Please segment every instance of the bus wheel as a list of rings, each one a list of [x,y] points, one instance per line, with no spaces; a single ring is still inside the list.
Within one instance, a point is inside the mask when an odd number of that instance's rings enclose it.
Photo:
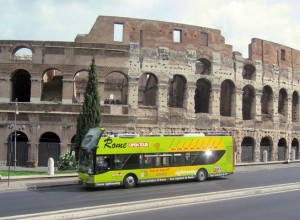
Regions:
[[[130,174],[126,176],[125,177],[123,181],[123,183],[124,187],[128,189],[133,188],[136,186],[136,182],[137,182],[135,177],[132,175]]]
[[[197,173],[196,179],[198,180],[196,181],[202,182],[206,180],[207,178],[207,171],[204,169],[200,169]]]

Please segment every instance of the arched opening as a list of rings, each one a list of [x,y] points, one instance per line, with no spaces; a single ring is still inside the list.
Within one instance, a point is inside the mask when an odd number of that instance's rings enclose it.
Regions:
[[[143,73],[139,80],[138,103],[139,105],[150,106],[156,106],[157,99],[158,83],[157,77],[154,74],[150,73]]]
[[[292,97],[292,122],[299,122],[299,95],[297,91],[294,91]]]
[[[63,83],[63,77],[62,73],[58,70],[54,69],[49,69],[51,70],[46,71],[44,75],[43,75],[42,94],[41,100],[44,101],[54,101],[60,102],[62,101]]]
[[[254,139],[251,137],[244,137],[244,138],[241,144],[241,151],[242,149],[241,156],[241,162],[253,162],[254,160]]]
[[[13,55],[14,60],[32,60],[32,52],[29,48],[25,47],[17,47],[14,52]]]
[[[127,105],[128,91],[128,82],[127,78],[124,74],[117,72],[112,72],[105,77],[104,96],[105,101],[103,102],[106,104],[118,104]]]
[[[251,80],[255,80],[255,69],[254,65],[250,64],[246,64],[243,69],[242,76],[243,74],[243,79]]]
[[[31,76],[26,70],[22,69],[15,71],[12,78],[12,101],[15,102],[17,98],[18,103],[19,102],[30,102],[31,90]]]
[[[170,79],[169,84],[169,92],[168,97],[169,97],[168,101],[168,105],[169,107],[173,107],[182,108],[184,103],[186,88],[186,80],[183,76],[177,75],[175,75]]]
[[[263,88],[261,100],[261,107],[262,121],[265,121],[272,120],[273,112],[273,92],[270,86],[264,86]]]
[[[294,152],[295,156],[295,159],[298,160],[299,158],[299,142],[295,137],[292,141],[292,145],[291,148]]]
[[[224,80],[221,85],[220,110],[220,115],[223,116],[233,116],[233,108],[235,100],[234,98],[235,92],[235,87],[232,81],[230,80]]]
[[[74,90],[73,97],[73,103],[83,103],[84,101],[84,95],[88,79],[89,72],[87,71],[80,71],[75,74],[74,81],[73,92]]]
[[[39,142],[40,142],[39,146],[38,157],[38,166],[42,166],[44,167],[48,165],[48,160],[49,158],[53,158],[55,162],[57,162],[59,158],[60,154],[60,140],[57,134],[56,134],[52,132],[45,132],[40,138]]]
[[[27,165],[28,157],[28,138],[26,134],[20,131],[12,131],[8,138],[7,155],[7,166],[14,166],[14,165],[15,157],[16,159],[16,166],[25,166]],[[16,133],[16,138],[15,136]],[[16,139],[16,143],[15,141]],[[9,163],[10,161],[10,165]]]
[[[278,109],[278,113],[282,116],[282,120],[285,121],[286,121],[288,105],[287,94],[286,90],[282,88],[282,90],[281,88],[279,92]]]
[[[211,62],[208,60],[204,58],[201,58],[197,60],[195,65],[196,69],[196,74],[209,75],[211,71]]]
[[[209,108],[211,92],[211,82],[205,79],[198,79],[196,83],[196,88],[194,97],[195,105],[195,113],[209,113]]]
[[[285,161],[286,159],[287,143],[285,139],[283,138],[281,138],[278,143],[278,161]]]
[[[244,120],[249,120],[254,119],[255,113],[255,91],[253,87],[254,86],[248,85],[243,88],[242,109],[243,119]]]
[[[271,157],[272,145],[271,141],[269,137],[266,137],[262,138],[262,139],[260,143],[260,161],[262,162],[266,162],[271,161]],[[265,157],[264,158],[264,153],[267,156]]]

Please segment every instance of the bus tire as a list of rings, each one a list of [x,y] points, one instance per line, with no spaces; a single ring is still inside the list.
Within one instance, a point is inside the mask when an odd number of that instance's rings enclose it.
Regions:
[[[197,173],[196,178],[198,182],[204,182],[207,178],[208,175],[206,170],[204,169],[199,169]]]
[[[131,174],[127,174],[129,175],[126,175],[123,181],[123,184],[126,189],[134,188],[136,186],[137,182],[137,180],[135,176]]]

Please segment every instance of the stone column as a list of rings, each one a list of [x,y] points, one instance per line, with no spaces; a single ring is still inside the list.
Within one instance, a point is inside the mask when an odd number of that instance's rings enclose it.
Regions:
[[[255,117],[256,121],[262,121],[261,106],[261,100],[262,94],[262,90],[257,90],[255,96]]]
[[[12,84],[9,77],[7,77],[1,76],[0,79],[0,102],[10,102],[11,100],[12,88]],[[1,71],[0,73],[1,75]]]
[[[241,121],[243,119],[242,110],[243,94],[243,90],[239,89],[236,88],[236,95],[235,100],[232,107],[232,116],[235,116],[237,121]]]
[[[187,83],[184,99],[183,107],[186,109],[187,113],[187,118],[190,119],[195,119],[195,108],[194,110],[195,104],[195,100],[194,100],[196,85],[195,87],[195,82],[191,83]]]
[[[158,84],[157,96],[156,101],[158,108],[158,121],[159,123],[163,123],[167,122],[168,118],[168,99],[167,101],[168,93],[168,82],[162,80],[161,79],[160,84]]]
[[[31,78],[31,93],[30,102],[33,103],[40,103],[42,93],[41,89],[42,87],[41,82],[42,84],[42,79],[40,78]]]
[[[62,101],[63,104],[72,104],[73,97],[73,93],[74,89],[73,90],[74,84],[74,80],[72,79],[62,79],[63,82]]]
[[[219,128],[220,126],[220,95],[221,89],[219,84],[213,84],[211,89],[210,100],[209,112],[212,116],[212,128]]]

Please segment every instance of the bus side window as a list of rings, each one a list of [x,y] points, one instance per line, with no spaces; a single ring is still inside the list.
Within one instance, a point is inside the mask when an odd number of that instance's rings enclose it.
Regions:
[[[191,165],[191,161],[192,163],[191,158],[191,153],[185,153],[185,165]]]

